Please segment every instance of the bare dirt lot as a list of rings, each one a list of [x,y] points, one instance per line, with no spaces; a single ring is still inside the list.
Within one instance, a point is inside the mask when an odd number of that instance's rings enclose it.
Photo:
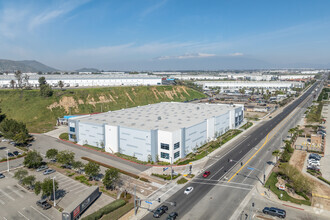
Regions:
[[[245,117],[256,118],[261,118],[267,114],[266,112],[246,112],[245,115]]]
[[[307,152],[305,151],[295,150],[292,156],[291,157],[289,164],[294,166],[295,167],[299,170],[302,171],[304,164],[305,158],[306,160]]]

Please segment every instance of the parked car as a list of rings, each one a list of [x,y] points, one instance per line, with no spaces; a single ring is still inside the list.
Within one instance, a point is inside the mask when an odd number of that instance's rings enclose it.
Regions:
[[[13,153],[16,157],[17,156],[22,154],[18,151],[14,151]]]
[[[63,168],[66,169],[72,169],[72,166],[69,164],[64,164],[60,166]]]
[[[16,143],[17,142],[11,141],[10,140],[9,144],[15,145]]]
[[[175,220],[177,218],[178,214],[177,212],[173,212],[171,213],[170,213],[168,217],[167,216],[166,220]]]
[[[284,210],[273,207],[266,207],[263,209],[263,213],[266,214],[267,214],[281,218],[285,218],[286,216],[286,211]]]
[[[38,206],[44,209],[45,210],[51,208],[51,206],[47,201],[46,199],[42,199],[44,200],[40,200],[36,202],[37,206]]]
[[[5,178],[5,175],[1,173],[0,174],[0,179]]]
[[[184,194],[188,195],[189,194],[193,191],[193,187],[187,187],[187,188],[184,192]]]
[[[210,171],[205,171],[203,175],[204,178],[206,178],[210,175]]]
[[[308,164],[310,165],[313,164],[311,165],[316,165],[320,166],[320,162],[316,160],[308,160]]]
[[[327,128],[323,126],[318,126],[319,129],[323,129],[323,130]]]
[[[326,131],[321,129],[319,129],[318,132],[322,132],[322,133],[326,134]]]
[[[39,172],[45,170],[49,169],[48,168],[48,166],[44,165],[40,166],[39,169],[38,167],[36,171]]]
[[[320,171],[320,167],[318,166],[309,165],[308,164],[307,169],[318,171]]]
[[[12,140],[7,139],[3,139],[2,142],[8,142]]]
[[[311,153],[309,156],[309,158],[318,158],[319,160],[323,157],[320,155],[315,153]]]
[[[46,175],[56,172],[56,170],[52,169],[48,169],[44,171],[43,174],[44,175]]]
[[[16,155],[12,154],[14,153],[8,152],[8,156],[10,157],[14,157]]]
[[[158,218],[162,216],[168,209],[168,207],[164,205],[163,205],[160,207],[155,211],[154,212],[153,217]]]
[[[318,161],[322,158],[314,155],[310,155],[309,158],[310,159],[318,160]]]

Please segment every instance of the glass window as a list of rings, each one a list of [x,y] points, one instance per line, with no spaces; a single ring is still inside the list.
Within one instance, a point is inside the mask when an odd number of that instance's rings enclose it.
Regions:
[[[168,150],[169,150],[169,144],[167,144],[161,143],[161,149]]]
[[[180,142],[178,142],[174,144],[174,149],[178,149],[180,146]]]
[[[70,127],[70,132],[75,132],[75,127]]]
[[[174,159],[178,158],[180,155],[180,151],[179,151],[175,153],[174,154]]]
[[[161,158],[168,159],[169,159],[169,155],[170,154],[166,153],[161,152]]]

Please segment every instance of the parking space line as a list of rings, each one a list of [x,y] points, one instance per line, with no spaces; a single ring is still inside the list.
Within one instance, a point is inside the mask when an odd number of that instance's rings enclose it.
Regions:
[[[3,206],[5,204],[0,198],[0,202]]]
[[[33,193],[23,187],[19,184],[15,185],[18,186],[24,190],[24,192]]]
[[[29,206],[36,211],[41,215],[48,219],[48,220],[52,220],[38,210],[32,206]]]
[[[80,190],[76,192],[75,193],[77,194],[87,189],[84,188]]]
[[[25,218],[25,219],[30,220],[30,219],[25,216],[20,212],[19,211],[17,212]]]
[[[87,189],[88,187],[84,185],[77,185],[79,186],[74,185],[72,186],[71,186],[67,188],[65,188],[71,192],[77,190],[75,189],[79,189],[82,188]],[[73,188],[74,188],[73,190],[69,190]]]
[[[7,218],[3,217],[5,220],[7,220]]]
[[[72,181],[75,181],[71,179],[66,179],[64,180],[59,180],[60,183],[64,183]]]
[[[20,197],[22,198],[25,196],[23,196],[15,190],[13,189],[9,186],[6,187]]]
[[[55,177],[60,180],[63,179],[69,178],[67,176],[61,175],[56,175]]]
[[[74,185],[77,183],[75,182],[69,182],[62,184],[64,183],[59,182],[59,185],[63,188],[67,187],[66,186]]]
[[[15,199],[1,189],[0,188],[0,192],[12,200],[15,201]]]
[[[209,179],[213,179],[211,178],[213,177],[223,169],[225,167],[221,167],[217,172],[212,175]]]

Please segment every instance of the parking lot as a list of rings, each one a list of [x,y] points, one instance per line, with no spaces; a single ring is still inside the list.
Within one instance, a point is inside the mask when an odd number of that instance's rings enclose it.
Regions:
[[[48,175],[43,175],[43,171],[39,172],[33,171],[29,171],[30,174],[35,175],[37,180],[41,181],[45,178],[49,177],[50,178],[55,178],[59,185],[59,188],[56,193],[56,204],[61,207],[64,208],[68,206],[73,202],[74,202],[79,195],[80,194],[86,190],[89,186],[88,186],[70,178],[71,177],[65,176],[65,175],[58,172],[53,173]],[[115,200],[115,199],[109,196],[102,193],[100,197],[92,204],[82,216],[85,216],[94,212]]]
[[[7,158],[7,150],[12,153],[15,151],[19,151],[17,152],[23,153],[23,151],[17,148],[8,142],[6,141],[2,141],[3,139],[2,137],[0,140],[0,159],[5,158]],[[10,160],[9,165],[10,169],[12,169],[23,165],[23,158],[16,158],[18,159]],[[0,173],[6,171],[7,171],[8,167],[7,166],[7,162],[5,161],[0,163]]]
[[[51,208],[47,210],[44,210],[36,205],[36,201],[40,200],[40,197],[18,185],[17,180],[12,177],[14,175],[12,171],[11,173],[3,173],[6,177],[0,180],[0,218],[5,220],[18,219],[42,220],[47,219],[47,220],[54,219],[61,219],[61,213],[55,209]]]

